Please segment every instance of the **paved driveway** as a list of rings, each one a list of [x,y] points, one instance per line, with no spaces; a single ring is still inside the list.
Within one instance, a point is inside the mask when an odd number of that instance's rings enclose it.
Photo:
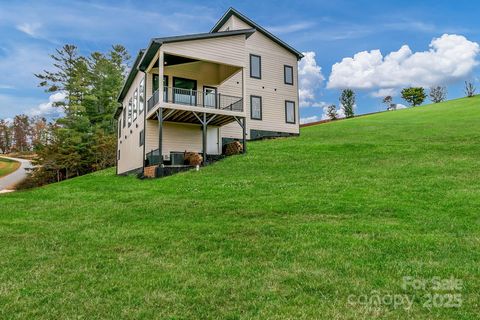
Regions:
[[[26,170],[27,169],[32,167],[31,161],[22,159],[15,158],[3,157],[4,158],[11,159],[17,161],[21,163],[20,167],[15,171],[1,178],[0,179],[0,192],[6,192],[6,191],[14,189],[14,186],[20,182],[25,179],[27,173]]]

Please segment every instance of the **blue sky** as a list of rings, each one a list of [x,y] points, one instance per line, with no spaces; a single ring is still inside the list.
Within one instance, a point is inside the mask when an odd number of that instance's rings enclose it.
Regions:
[[[322,118],[323,106],[333,103],[338,105],[338,98],[341,87],[352,87],[358,94],[356,113],[372,112],[386,109],[381,103],[381,96],[388,93],[396,95],[394,102],[403,103],[398,96],[399,88],[409,85],[448,85],[449,98],[461,97],[463,93],[463,80],[471,80],[478,84],[479,70],[477,66],[480,23],[478,17],[480,10],[474,1],[305,1],[124,1],[120,0],[112,1],[5,1],[1,0],[0,9],[0,118],[8,118],[20,113],[47,114],[51,112],[50,103],[59,97],[44,93],[32,74],[50,67],[49,54],[66,43],[76,44],[85,55],[94,50],[106,51],[112,44],[124,44],[133,55],[153,37],[201,32],[207,32],[229,7],[233,6],[302,52],[309,52],[308,59],[301,64],[303,101],[300,113],[305,122]],[[334,73],[331,67],[337,63]]]

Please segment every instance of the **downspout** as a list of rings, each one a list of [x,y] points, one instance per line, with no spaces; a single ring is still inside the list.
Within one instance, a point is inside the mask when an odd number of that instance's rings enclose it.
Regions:
[[[119,141],[120,137],[119,132],[119,128],[117,127],[116,132],[117,139],[116,142],[116,152],[115,156],[116,162],[115,168],[116,166],[116,175],[118,175],[118,161],[119,145]],[[117,118],[117,125],[118,127],[118,124],[119,122]]]

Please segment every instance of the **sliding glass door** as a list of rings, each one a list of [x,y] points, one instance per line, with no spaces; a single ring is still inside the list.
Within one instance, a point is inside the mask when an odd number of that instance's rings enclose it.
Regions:
[[[191,105],[197,105],[197,98],[196,94],[197,84],[196,80],[181,78],[173,77],[173,102],[175,103]]]

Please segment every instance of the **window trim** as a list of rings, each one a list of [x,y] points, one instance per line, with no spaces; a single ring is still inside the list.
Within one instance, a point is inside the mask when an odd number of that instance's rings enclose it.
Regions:
[[[128,102],[128,127],[130,127],[132,125],[133,121],[133,100],[131,96]]]
[[[138,92],[138,88],[136,88],[133,94],[133,105],[132,110],[133,120],[132,122],[136,121],[136,120],[138,116],[138,99],[139,97]]]
[[[139,133],[139,145],[140,147],[144,145],[144,141],[145,139],[144,134],[144,130],[142,129]]]
[[[262,77],[262,69],[261,56],[253,54],[250,54],[249,57],[249,61],[250,77],[256,79],[261,79]],[[259,58],[259,76],[254,76],[252,73],[252,57],[256,57]]]
[[[250,118],[253,120],[262,120],[263,118],[263,104],[262,97],[260,96],[254,95],[250,95]],[[253,98],[259,98],[260,102],[260,118],[254,118],[253,115]]]
[[[287,124],[296,124],[296,106],[295,101],[287,100],[285,100],[285,120]],[[288,109],[287,107],[288,103],[292,103],[293,105],[293,122],[288,121]]]
[[[144,76],[140,82],[138,92],[138,104],[139,114],[140,116],[143,112],[145,108],[145,78]],[[141,103],[141,97],[143,101]]]
[[[294,77],[293,66],[288,65],[284,65],[284,84],[289,85],[294,85]],[[287,82],[287,70],[288,68],[291,69],[291,83],[289,82]]]

